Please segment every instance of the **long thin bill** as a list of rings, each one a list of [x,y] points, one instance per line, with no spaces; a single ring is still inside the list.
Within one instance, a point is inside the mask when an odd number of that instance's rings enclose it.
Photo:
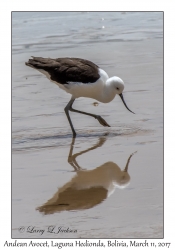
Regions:
[[[118,95],[121,97],[121,98],[125,106],[128,110],[134,114],[136,114],[130,110],[127,106],[124,100],[122,93]]]

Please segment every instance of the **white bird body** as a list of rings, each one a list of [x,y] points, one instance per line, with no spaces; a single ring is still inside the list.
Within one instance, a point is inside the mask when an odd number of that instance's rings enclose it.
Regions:
[[[63,90],[72,95],[72,99],[73,97],[75,99],[80,97],[91,98],[103,103],[108,103],[112,101],[115,97],[117,93],[114,90],[111,86],[114,77],[108,78],[110,77],[108,75],[103,69],[99,68],[99,73],[100,77],[96,82],[92,83],[85,84],[81,82],[74,82],[68,81],[67,83],[69,84],[64,84],[64,85],[56,81],[53,81],[47,71],[40,69],[37,70],[39,71],[45,75],[50,81],[54,83],[58,86]],[[123,82],[119,77],[115,77],[118,80],[122,83]]]
[[[77,83],[72,82],[68,82],[68,85],[65,85],[65,91],[71,94],[73,98],[77,98],[82,97],[91,98],[97,100],[97,101],[107,103],[109,99],[107,95],[105,95],[106,82],[109,78],[107,74],[104,70],[100,69],[99,68],[99,73],[100,77],[96,82],[92,83],[84,84],[80,82],[75,82]],[[104,98],[105,97],[107,98]]]

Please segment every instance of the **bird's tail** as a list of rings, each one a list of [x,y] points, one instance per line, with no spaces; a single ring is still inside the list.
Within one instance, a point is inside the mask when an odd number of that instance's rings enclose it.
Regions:
[[[54,60],[49,58],[35,57],[32,56],[32,59],[29,59],[28,62],[25,62],[26,65],[36,69],[45,69],[52,66],[56,66],[55,63],[55,61]]]

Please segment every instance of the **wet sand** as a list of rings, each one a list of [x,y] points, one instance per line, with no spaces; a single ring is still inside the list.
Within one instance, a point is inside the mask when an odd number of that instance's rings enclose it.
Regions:
[[[93,15],[82,13],[79,17],[79,21],[88,18],[89,23],[84,22],[84,28],[70,32],[63,28],[65,32],[62,36],[51,34],[49,25],[38,38],[36,35],[34,25],[39,19],[41,28],[42,21],[39,17],[32,22],[26,20],[21,27],[31,29],[29,38],[25,33],[21,33],[21,44],[19,44],[19,20],[14,15],[13,32],[12,83],[12,238],[163,238],[163,45],[161,20],[162,16],[149,17],[141,16],[128,16],[131,14],[117,14],[117,18],[106,16],[103,21],[101,13],[96,20]],[[111,126],[110,128],[102,127],[95,119],[78,114],[70,113],[73,123],[78,135],[72,142],[72,134],[64,112],[64,108],[71,97],[64,92],[38,72],[26,67],[24,63],[31,55],[38,56],[60,57],[69,56],[89,59],[101,66],[110,76],[116,75],[122,78],[125,83],[124,97],[128,107],[136,113],[135,115],[127,111],[118,96],[111,103],[94,105],[95,100],[82,98],[76,100],[74,108],[101,115]],[[70,232],[54,233],[48,232],[48,226],[65,229],[69,228]],[[71,21],[77,19],[69,14],[65,20]],[[127,16],[136,22],[128,26]],[[46,230],[43,234],[39,232],[28,232],[34,230]],[[56,16],[51,18],[50,22],[57,22]],[[19,226],[25,226],[24,232],[20,232]],[[116,37],[110,36],[113,30]],[[116,35],[118,30],[122,35]],[[33,42],[33,45],[29,45],[29,41]],[[44,32],[49,35],[44,37]]]

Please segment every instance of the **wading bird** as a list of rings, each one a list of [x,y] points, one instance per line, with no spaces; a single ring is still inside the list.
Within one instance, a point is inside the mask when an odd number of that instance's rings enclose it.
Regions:
[[[62,89],[68,93],[72,94],[70,101],[64,109],[73,133],[73,137],[75,137],[76,133],[69,115],[69,111],[75,112],[91,116],[98,120],[101,125],[110,127],[108,123],[99,115],[89,113],[74,109],[72,106],[76,98],[83,97],[92,98],[100,102],[105,103],[111,102],[114,98],[117,93],[122,100],[125,106],[130,112],[134,113],[127,106],[124,100],[122,93],[124,89],[124,83],[122,79],[116,76],[108,77],[107,73],[92,62],[88,60],[77,58],[56,58],[56,59],[37,57],[33,57],[25,64],[39,71],[45,75],[51,81],[58,85]]]

